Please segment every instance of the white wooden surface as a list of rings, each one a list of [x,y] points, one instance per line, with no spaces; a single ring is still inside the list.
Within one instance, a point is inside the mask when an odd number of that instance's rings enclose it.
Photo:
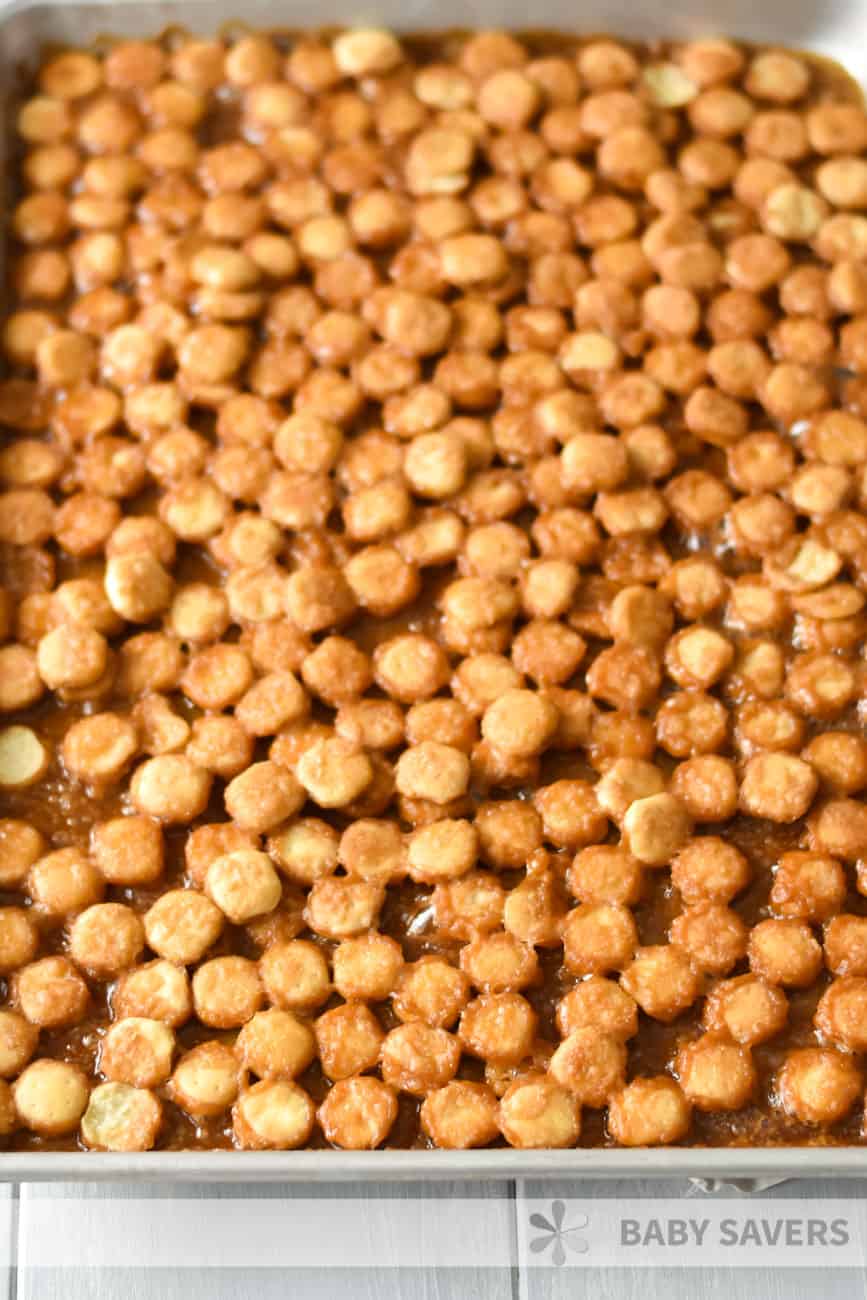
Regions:
[[[585,1275],[565,1270],[518,1267],[518,1300],[575,1300],[583,1294],[604,1300],[862,1300],[867,1294],[867,1270],[821,1269],[635,1269],[595,1270]],[[730,1186],[715,1193],[698,1192],[696,1188],[663,1181],[631,1181],[581,1184],[529,1181],[517,1184],[516,1201],[519,1211],[522,1197],[605,1198],[660,1198],[681,1195],[694,1207],[706,1195],[733,1196]],[[795,1180],[764,1192],[750,1193],[750,1199],[760,1200],[770,1197],[803,1198],[851,1197],[861,1199],[867,1197],[867,1181]]]
[[[144,1184],[108,1186],[26,1184],[12,1187],[0,1185],[0,1243],[11,1242],[12,1266],[0,1281],[0,1300],[25,1300],[282,1300],[497,1300],[567,1300],[586,1295],[608,1300],[809,1300],[860,1300],[867,1295],[867,1270],[643,1270],[629,1268],[584,1272],[523,1267],[519,1227],[524,1221],[524,1198],[562,1197],[586,1203],[602,1197],[655,1198],[681,1195],[694,1206],[703,1194],[685,1184],[633,1180],[629,1182],[539,1183],[322,1185],[313,1190],[295,1186],[240,1185],[165,1187]],[[367,1201],[371,1231],[387,1245],[391,1230],[385,1197],[431,1197],[490,1196],[508,1231],[509,1244],[499,1269],[257,1269],[253,1276],[249,1270],[101,1269],[87,1266],[94,1233],[111,1234],[116,1228],[118,1199],[244,1197],[317,1195],[333,1201],[335,1252],[340,1250],[341,1197],[363,1197]],[[100,1204],[80,1242],[80,1267],[53,1270],[37,1266],[45,1247],[35,1222],[35,1201],[55,1197],[86,1197]],[[867,1197],[867,1181],[794,1182],[753,1197]],[[138,1240],[129,1240],[131,1254],[142,1254],[139,1245],[149,1240],[150,1227],[145,1206],[132,1230]],[[243,1208],[235,1229],[241,1235],[245,1229]],[[207,1211],[202,1215],[203,1231],[207,1232]]]

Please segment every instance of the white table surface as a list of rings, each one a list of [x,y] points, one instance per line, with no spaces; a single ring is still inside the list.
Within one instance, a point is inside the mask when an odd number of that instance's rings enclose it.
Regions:
[[[10,1265],[4,1280],[7,1300],[255,1300],[466,1300],[564,1300],[586,1295],[606,1300],[815,1300],[859,1300],[867,1295],[867,1271],[806,1269],[595,1269],[588,1272],[522,1266],[518,1228],[525,1198],[561,1196],[585,1201],[609,1196],[654,1199],[681,1195],[694,1211],[703,1195],[683,1182],[634,1180],[619,1182],[428,1184],[320,1184],[315,1193],[333,1200],[335,1250],[340,1246],[341,1197],[366,1198],[372,1231],[377,1231],[377,1217],[384,1241],[388,1239],[387,1207],[378,1197],[486,1196],[493,1200],[507,1227],[511,1248],[500,1269],[308,1269],[276,1268],[215,1270],[87,1267],[92,1242],[84,1232],[80,1244],[80,1267],[49,1269],[37,1266],[45,1243],[35,1221],[36,1200],[54,1197],[88,1198],[101,1201],[91,1232],[110,1234],[117,1229],[117,1204],[122,1199],[250,1197],[249,1214],[257,1213],[253,1197],[307,1195],[303,1187],[231,1184],[204,1186],[34,1184],[0,1185],[0,1232],[7,1231]],[[752,1197],[867,1197],[865,1181],[795,1181]],[[149,1227],[146,1205],[133,1225],[132,1234],[147,1242]],[[238,1211],[237,1233],[244,1234],[244,1209]],[[137,1242],[126,1237],[135,1255]],[[207,1212],[201,1219],[207,1234]]]

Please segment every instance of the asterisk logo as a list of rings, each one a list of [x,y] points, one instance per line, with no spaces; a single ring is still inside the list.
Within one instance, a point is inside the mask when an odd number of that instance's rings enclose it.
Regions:
[[[566,1208],[564,1202],[557,1200],[552,1202],[550,1212],[550,1219],[541,1214],[535,1213],[530,1215],[529,1222],[535,1228],[540,1229],[543,1235],[532,1238],[529,1244],[531,1252],[539,1255],[551,1249],[551,1262],[558,1267],[566,1264],[566,1249],[578,1254],[585,1254],[589,1249],[589,1244],[585,1238],[575,1235],[579,1230],[587,1227],[590,1221],[586,1215],[579,1215],[571,1226],[564,1228],[564,1223]]]

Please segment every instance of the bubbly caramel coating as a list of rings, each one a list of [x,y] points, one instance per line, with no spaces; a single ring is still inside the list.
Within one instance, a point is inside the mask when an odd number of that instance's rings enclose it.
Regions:
[[[556,1081],[569,1090],[582,1106],[600,1107],[606,1104],[609,1097],[624,1084],[627,1049],[621,1039],[596,1034],[593,1028],[577,1028],[568,1035],[555,1051],[550,1061],[549,1072]]]
[[[638,1015],[636,1002],[616,981],[597,975],[590,975],[576,984],[557,1005],[556,1020],[557,1026],[564,1039],[577,1029],[598,1026],[601,1032],[612,1038],[626,1040],[634,1036],[638,1029]]]
[[[639,948],[630,964],[624,971],[621,978],[624,987],[648,1015],[665,1022],[672,1020],[696,999],[701,989],[701,980],[687,952],[673,943]]]
[[[139,811],[168,823],[188,823],[205,810],[211,787],[211,777],[206,771],[195,766],[188,758],[178,755],[164,755],[147,760],[134,773],[130,788],[131,798]]]
[[[21,1072],[35,1052],[39,1037],[39,1029],[16,1011],[4,1010],[0,1014],[0,1074],[4,1079],[13,1078]]]
[[[755,1069],[748,1049],[708,1032],[679,1051],[676,1063],[677,1076],[687,1098],[699,1111],[736,1110],[743,1106],[752,1094],[756,1085]]]
[[[435,884],[442,880],[451,879],[466,874],[475,863],[478,850],[478,839],[473,826],[465,820],[445,819],[431,822],[415,830],[410,837],[407,846],[407,866],[409,877],[418,882]]]
[[[751,874],[748,860],[738,849],[717,836],[701,836],[688,841],[672,863],[671,878],[686,903],[692,904],[707,901],[728,903],[749,884]]]
[[[691,1103],[675,1081],[665,1076],[637,1078],[610,1098],[608,1114],[608,1124],[611,1134],[620,1145],[631,1147],[669,1145],[677,1142],[688,1133],[691,1121]]]
[[[848,975],[838,977],[826,988],[816,1008],[814,1023],[822,1039],[845,1050],[859,1052],[863,1050],[862,1043],[866,1041],[862,1026],[864,1000],[867,995],[867,982],[860,976]]]
[[[376,881],[386,884],[403,879],[407,868],[407,842],[398,825],[385,819],[361,818],[347,827],[335,844],[334,865],[339,862],[349,874],[364,880]],[[333,869],[329,860],[329,870],[321,871],[322,876],[330,874]]]
[[[172,1100],[191,1116],[205,1118],[215,1117],[227,1111],[237,1098],[240,1088],[241,1069],[236,1057],[229,1047],[217,1041],[200,1043],[180,1058],[171,1077],[169,1091]]]
[[[104,882],[96,866],[87,854],[72,848],[57,850],[42,857],[32,864],[27,875],[26,889],[37,912],[57,922],[66,912],[76,912],[101,900],[104,890]]]
[[[148,946],[160,956],[179,965],[191,964],[199,960],[218,938],[223,926],[223,915],[213,902],[194,889],[171,890],[161,895],[144,915],[143,922]]]
[[[811,767],[802,760],[783,753],[766,753],[749,760],[745,770],[740,793],[740,804],[743,809],[754,816],[785,823],[797,820],[807,812],[818,786],[817,778]]]
[[[864,947],[864,941],[867,936],[867,930],[859,916],[842,913],[828,921],[824,928],[823,943],[825,962],[829,969],[836,974],[861,976],[867,973],[867,951]]]
[[[501,1132],[511,1146],[519,1148],[562,1148],[574,1146],[580,1134],[580,1108],[572,1094],[552,1080],[542,1076],[516,1080],[501,1098],[498,1121]]]
[[[396,1089],[417,1096],[427,1094],[430,1090],[445,1086],[456,1074],[460,1057],[459,1042],[445,1030],[433,1028],[417,1022],[411,1022],[393,1030],[383,1039],[380,1054],[380,1067],[384,1081]]]
[[[437,957],[428,957],[402,967],[392,998],[392,1006],[399,1019],[405,1022],[419,1020],[434,1027],[451,1028],[469,999],[469,980],[464,972]]]
[[[5,818],[0,823],[0,878],[5,888],[14,887],[21,884],[30,868],[42,856],[45,846],[43,838],[33,826],[22,820],[11,818]]]
[[[374,926],[385,899],[385,890],[380,883],[348,877],[330,877],[315,883],[308,894],[303,916],[310,929],[315,933],[330,939],[340,940],[362,934]]]
[[[445,805],[465,794],[469,783],[470,763],[465,753],[451,746],[434,741],[425,741],[406,749],[398,760],[395,771],[395,780],[398,791],[407,797],[426,800],[439,805]]]
[[[747,952],[748,930],[736,911],[719,903],[704,902],[687,908],[674,919],[669,930],[670,941],[686,950],[697,968],[710,974],[719,975],[727,973]]]
[[[314,1120],[314,1105],[308,1094],[298,1085],[291,1081],[279,1079],[262,1080],[240,1094],[232,1109],[233,1127],[236,1138],[241,1148],[257,1150],[267,1149],[286,1150],[303,1146],[312,1131]]]
[[[328,965],[320,948],[306,940],[291,940],[286,942],[276,942],[266,948],[259,961],[259,972],[268,998],[274,1004],[289,1010],[302,1012],[314,1009],[327,1000],[331,990]]]
[[[566,915],[562,928],[562,938],[566,965],[574,974],[587,975],[622,969],[630,962],[638,944],[638,934],[631,912],[621,904],[599,903],[582,903]],[[507,912],[506,921],[509,929],[509,916]]]
[[[694,822],[701,824],[725,821],[733,815],[737,807],[738,793],[737,773],[731,760],[719,755],[703,755],[687,759],[676,767],[672,775],[671,790],[681,801]]]
[[[751,970],[770,983],[793,987],[805,987],[813,981],[821,968],[822,950],[806,921],[787,919],[768,919],[757,924],[751,932],[748,944],[748,954]]]
[[[299,810],[304,801],[304,792],[300,783],[293,774],[272,761],[263,761],[251,765],[232,779],[225,788],[224,795],[226,810],[238,826],[254,834],[270,831]]]
[[[802,1123],[825,1126],[832,1124],[844,1116],[854,1105],[861,1091],[863,1081],[859,1070],[852,1057],[829,1048],[803,1048],[792,1051],[787,1057],[776,1079],[777,1095],[784,1110]]]
[[[349,804],[363,792],[373,779],[373,769],[366,752],[349,742],[336,737],[316,741],[299,759],[296,770],[298,779],[309,797],[322,808],[342,807]]]
[[[373,932],[356,938],[344,939],[336,948],[333,955],[333,977],[335,989],[347,1000],[355,998],[377,1001],[384,1000],[393,990],[403,963],[403,955],[399,944],[388,936]]]
[[[145,929],[138,915],[123,903],[96,903],[77,915],[70,926],[68,947],[71,956],[78,966],[94,976],[105,978],[117,974],[133,965],[145,946]]]
[[[484,712],[481,722],[482,736],[495,748],[514,758],[528,757],[541,751],[551,739],[557,724],[557,709],[546,698],[528,691],[517,690],[506,692]]]
[[[420,1115],[422,1130],[439,1149],[466,1149],[484,1146],[495,1140],[499,1133],[497,1097],[486,1084],[454,1080],[442,1088],[430,1091],[422,1105]]]
[[[202,1023],[212,1028],[223,1029],[237,1028],[249,1021],[258,1010],[263,999],[263,992],[256,964],[248,959],[236,956],[214,957],[199,966],[192,978],[191,985],[195,1014]]]
[[[188,976],[183,967],[163,959],[158,959],[139,966],[123,974],[114,986],[112,1004],[115,1014],[119,1016],[141,1017],[160,1020],[175,1028],[186,1022],[192,1013],[192,1001]]]
[[[365,1004],[358,1002],[347,1002],[322,1014],[314,1024],[316,1048],[324,1073],[332,1080],[339,1080],[372,1068],[376,1064],[385,1035],[376,1016]]]
[[[583,903],[605,902],[632,905],[638,901],[642,893],[643,879],[641,864],[630,852],[621,846],[594,846],[582,850],[577,854],[568,872],[567,880],[570,893]]]
[[[9,1003],[0,1013],[0,1131],[10,1147],[66,1145],[121,1152],[190,1144],[279,1151],[304,1146],[573,1147],[584,1107],[606,1111],[585,1139],[648,1147],[686,1140],[694,1109],[727,1118],[696,1121],[696,1140],[791,1142],[796,1124],[835,1144],[862,1088],[858,1058],[866,1049],[867,744],[861,734],[867,573],[867,113],[838,71],[806,55],[718,38],[637,43],[476,30],[431,41],[361,26],[282,36],[240,29],[202,40],[180,32],[47,54],[15,109],[8,308],[0,328],[0,789],[0,967]]]
[[[386,1139],[398,1115],[398,1102],[394,1090],[376,1077],[363,1075],[336,1081],[317,1111],[317,1119],[328,1141],[340,1149],[353,1150],[371,1150],[381,1145]]]
[[[311,1029],[291,1012],[276,1007],[256,1013],[243,1025],[234,1045],[235,1052],[242,1065],[260,1078],[282,1077],[293,1079],[309,1065],[315,1054],[315,1041]]]
[[[788,1002],[783,990],[752,975],[744,975],[716,983],[706,998],[702,1021],[708,1029],[726,1032],[736,1041],[748,1046],[753,1046],[775,1036],[785,1027],[788,1015]]]
[[[528,1054],[535,1034],[537,1017],[528,1001],[519,993],[499,993],[483,994],[468,1003],[461,1016],[458,1033],[465,1050],[487,1061],[505,1064],[515,1064]]]
[[[187,834],[184,847],[184,863],[187,879],[195,888],[201,889],[204,884],[208,869],[215,860],[236,850],[255,847],[256,838],[230,822],[204,823]]]
[[[826,921],[842,909],[846,894],[846,878],[841,864],[832,857],[801,851],[792,851],[782,856],[776,866],[773,885],[769,898],[774,909],[780,916],[791,916],[814,922]]]
[[[171,1072],[176,1037],[171,1028],[161,1021],[130,1017],[115,1022],[108,1030],[100,1048],[100,1071],[110,1081],[124,1083],[136,1088],[154,1088],[166,1082]]]
[[[592,844],[603,838],[607,830],[607,818],[599,807],[594,791],[588,783],[576,780],[560,780],[536,790],[533,802],[542,819],[543,838],[558,847],[569,848],[580,848],[584,845]]]

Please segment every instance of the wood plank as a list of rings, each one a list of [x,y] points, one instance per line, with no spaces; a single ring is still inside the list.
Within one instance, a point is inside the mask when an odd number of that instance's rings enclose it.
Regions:
[[[633,1269],[599,1270],[577,1280],[579,1285],[589,1284],[586,1292],[577,1288],[575,1271],[536,1268],[522,1273],[519,1300],[574,1300],[577,1295],[585,1294],[604,1300],[710,1300],[862,1300],[865,1294],[865,1277],[862,1271],[838,1269],[828,1273],[817,1269],[669,1269],[637,1270]]]
[[[867,1295],[867,1271],[854,1269],[822,1268],[598,1268],[578,1275],[574,1269],[526,1265],[529,1233],[525,1230],[528,1201],[562,1199],[578,1213],[594,1200],[623,1198],[629,1200],[683,1197],[685,1211],[698,1212],[702,1199],[738,1196],[738,1192],[729,1185],[705,1192],[689,1184],[655,1180],[581,1182],[518,1180],[516,1187],[516,1207],[519,1265],[519,1300],[571,1300],[581,1293],[611,1300],[703,1300],[859,1300]],[[867,1181],[831,1180],[820,1181],[793,1180],[770,1189],[741,1194],[757,1203],[770,1198],[797,1199],[864,1198]]]
[[[368,1233],[383,1243],[383,1258],[387,1258],[393,1227],[389,1221],[388,1198],[431,1200],[482,1196],[495,1207],[495,1220],[508,1241],[502,1268],[272,1268],[262,1267],[255,1271],[256,1300],[285,1300],[286,1295],[301,1295],[306,1300],[442,1300],[463,1300],[470,1295],[479,1300],[512,1300],[517,1287],[515,1271],[514,1206],[512,1185],[487,1183],[371,1183],[310,1186],[255,1184],[201,1184],[166,1186],[147,1184],[26,1184],[22,1186],[18,1246],[17,1300],[113,1300],[120,1296],[144,1300],[250,1300],[250,1268],[38,1268],[46,1199],[66,1198],[101,1203],[99,1208],[87,1206],[75,1218],[82,1238],[76,1256],[85,1262],[99,1246],[98,1234],[111,1233],[119,1226],[119,1203],[129,1199],[189,1201],[249,1198],[249,1210],[241,1205],[235,1231],[245,1234],[244,1214],[256,1215],[256,1199],[309,1198],[329,1200],[334,1217],[333,1248],[338,1255],[341,1241],[341,1199],[362,1198],[366,1203],[365,1222]],[[153,1225],[144,1214],[128,1240],[131,1256],[146,1256]]]
[[[360,1270],[339,1276],[334,1271],[310,1270],[224,1270],[216,1275],[188,1269],[154,1270],[109,1269],[103,1270],[45,1270],[26,1276],[19,1272],[18,1300],[152,1300],[252,1300],[284,1300],[292,1295],[307,1300],[469,1300],[513,1300],[512,1275],[461,1269],[423,1270]]]
[[[14,1300],[14,1285],[17,1243],[18,1195],[19,1189],[17,1184],[6,1183],[0,1185],[0,1296],[6,1300]]]

